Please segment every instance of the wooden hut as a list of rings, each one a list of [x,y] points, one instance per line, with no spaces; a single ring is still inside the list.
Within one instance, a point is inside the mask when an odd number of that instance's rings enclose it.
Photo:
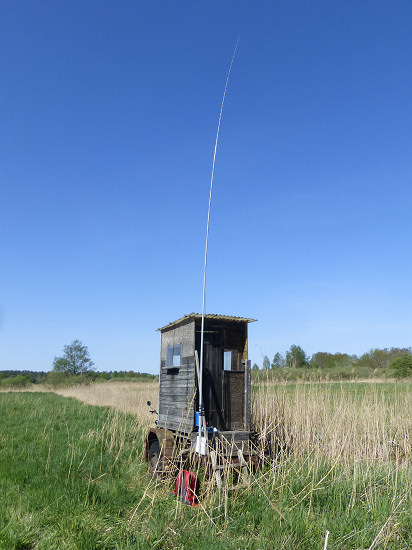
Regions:
[[[203,391],[206,423],[220,432],[233,431],[241,431],[248,432],[250,427],[250,362],[248,358],[248,325],[253,319],[223,315],[206,314],[204,324]],[[191,313],[159,329],[161,333],[161,349],[159,391],[159,410],[158,427],[189,435],[197,430],[198,406],[196,355],[200,358],[201,326],[201,314]]]

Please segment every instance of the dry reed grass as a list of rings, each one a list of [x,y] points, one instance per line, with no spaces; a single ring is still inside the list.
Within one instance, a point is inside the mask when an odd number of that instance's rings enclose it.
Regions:
[[[54,389],[55,393],[65,397],[72,397],[90,405],[104,406],[108,406],[122,412],[129,413],[137,417],[143,429],[147,429],[154,425],[154,421],[157,417],[149,412],[149,408],[152,410],[158,408],[158,382],[106,382],[86,385],[72,386]],[[148,399],[152,403],[150,407],[147,406]]]
[[[394,383],[383,388],[381,384],[368,384],[357,386],[348,383],[334,384],[316,384],[298,383],[292,387],[286,383],[264,385],[260,386],[252,402],[253,429],[257,432],[260,449],[269,448],[277,452],[292,453],[296,456],[311,455],[339,461],[349,466],[358,461],[362,461],[410,463],[412,456],[412,388]]]

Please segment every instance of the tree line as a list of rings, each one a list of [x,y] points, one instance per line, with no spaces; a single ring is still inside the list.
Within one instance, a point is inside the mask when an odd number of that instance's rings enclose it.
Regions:
[[[323,371],[335,369],[340,369],[347,372],[365,369],[382,372],[387,369],[394,369],[390,372],[398,378],[405,377],[412,377],[412,348],[374,348],[360,356],[341,353],[318,352],[310,356],[298,345],[292,345],[286,353],[276,352],[271,361],[266,354],[263,358],[263,363],[261,367],[255,362],[251,368],[255,373],[259,371],[279,371],[279,369],[290,369],[294,371],[310,369]],[[41,383],[53,385],[59,385],[67,383],[88,383],[93,381],[114,380],[130,380],[148,381],[157,379],[156,375],[131,371],[117,370],[106,372],[97,372],[94,368],[94,363],[91,359],[87,346],[78,340],[74,340],[71,344],[64,346],[62,355],[54,358],[51,372],[45,372],[6,370],[0,371],[0,387],[17,387]]]
[[[286,353],[276,352],[271,361],[266,354],[263,358],[263,363],[261,367],[255,362],[251,370],[257,371],[262,370],[267,371],[285,368],[294,369],[330,369],[335,368],[346,369],[367,368],[375,370],[394,368],[394,376],[412,376],[412,347],[400,348],[396,347],[379,349],[380,348],[374,348],[359,356],[341,353],[318,352],[309,357],[299,345],[292,345]]]
[[[43,372],[32,371],[26,370],[22,371],[12,370],[4,370],[0,372],[0,387],[4,388],[23,387],[33,384],[58,385],[69,383],[86,383],[102,381],[153,381],[157,379],[156,375],[138,372],[121,370],[117,371],[102,372],[92,371],[77,375],[67,375],[63,373],[56,373],[56,371]]]
[[[117,370],[106,372],[97,372],[94,367],[94,362],[91,360],[88,347],[78,340],[74,340],[71,344],[65,345],[61,356],[54,358],[51,372],[43,372],[8,370],[0,371],[0,386],[4,388],[11,387],[23,387],[32,384],[46,384],[54,386],[76,383],[89,383],[94,381],[117,380],[126,380],[149,381],[155,380],[158,376],[150,374],[131,371]]]

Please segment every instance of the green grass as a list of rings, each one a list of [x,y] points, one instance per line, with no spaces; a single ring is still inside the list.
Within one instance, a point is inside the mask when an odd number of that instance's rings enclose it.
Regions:
[[[0,549],[190,549],[271,549],[275,548],[306,549],[322,549],[326,531],[330,531],[328,548],[368,548],[380,532],[374,548],[400,549],[412,547],[411,476],[409,469],[396,464],[382,465],[355,463],[352,468],[312,457],[276,457],[254,476],[250,488],[221,494],[202,483],[199,508],[190,508],[167,496],[172,482],[149,478],[141,453],[143,436],[138,419],[103,407],[86,406],[74,400],[50,394],[1,393],[0,401]]]
[[[141,438],[138,427],[129,419],[120,419],[118,414],[99,407],[87,407],[71,399],[66,399],[50,394],[0,394],[0,401],[0,491],[2,502],[0,506],[0,544],[2,548],[98,548],[99,533],[107,523],[115,525],[124,512],[133,503],[132,478],[138,475],[138,454]],[[112,430],[115,425],[120,431],[114,439]]]

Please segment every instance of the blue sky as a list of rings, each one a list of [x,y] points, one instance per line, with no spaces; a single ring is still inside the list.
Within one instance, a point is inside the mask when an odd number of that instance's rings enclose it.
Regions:
[[[412,5],[409,1],[182,2],[130,1],[4,1],[0,19],[0,231],[0,369],[50,370],[54,356],[61,354],[64,345],[78,338],[87,345],[98,370],[158,371],[160,335],[156,329],[187,313],[201,311],[204,245],[212,159],[219,112],[227,72],[236,40],[240,38],[224,108],[215,171],[208,259],[206,312],[258,318],[250,327],[250,359],[262,364],[262,356],[286,351],[294,343],[310,354],[320,351],[360,354],[374,347],[411,346],[412,262],[409,246],[411,233]]]

